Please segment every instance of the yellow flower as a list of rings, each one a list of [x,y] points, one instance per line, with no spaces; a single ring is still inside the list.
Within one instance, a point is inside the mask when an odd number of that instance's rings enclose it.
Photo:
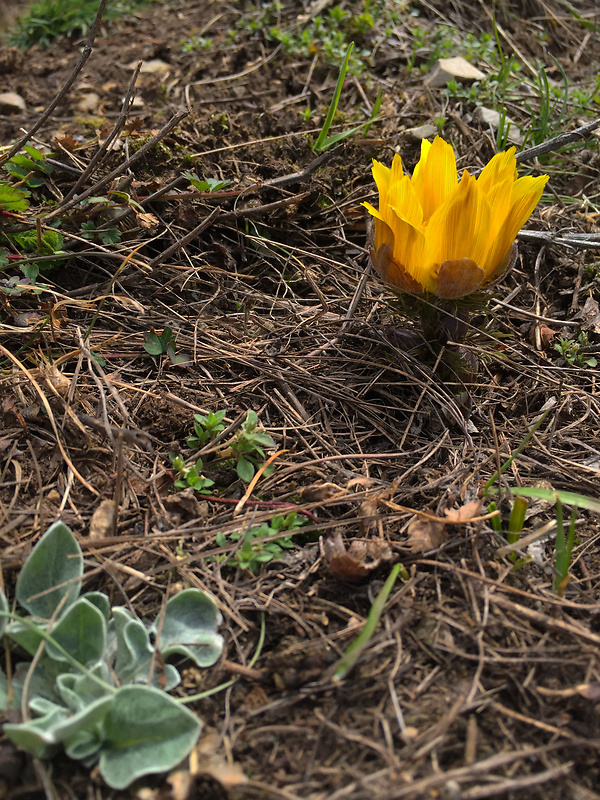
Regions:
[[[368,203],[363,204],[374,218],[374,247],[371,252],[374,268],[386,282],[403,291],[418,292],[426,291],[445,299],[454,299],[470,293],[503,272],[509,260],[516,235],[533,211],[543,192],[548,176],[518,178],[514,147],[493,157],[477,178],[465,170],[458,181],[454,151],[450,145],[437,136],[432,144],[423,140],[420,159],[411,177],[404,174],[400,156],[395,155],[390,169],[374,160],[372,172],[379,191],[379,210]]]

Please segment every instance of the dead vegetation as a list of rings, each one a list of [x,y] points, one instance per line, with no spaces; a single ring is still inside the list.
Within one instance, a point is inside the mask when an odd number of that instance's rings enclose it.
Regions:
[[[508,512],[506,487],[540,485],[597,497],[600,468],[599,369],[590,365],[600,341],[596,137],[588,131],[566,149],[529,160],[522,167],[550,174],[550,192],[528,227],[545,236],[523,235],[517,265],[495,292],[466,342],[478,370],[439,374],[439,354],[415,343],[415,328],[387,288],[368,272],[363,201],[374,197],[369,160],[388,157],[399,146],[407,166],[415,162],[419,145],[402,131],[444,117],[442,133],[460,156],[459,166],[482,167],[496,150],[492,134],[472,118],[473,102],[426,88],[419,70],[406,74],[414,33],[405,8],[387,36],[380,35],[366,71],[347,80],[341,102],[341,129],[364,120],[383,85],[381,117],[364,139],[354,137],[319,158],[309,148],[306,129],[319,130],[338,73],[317,48],[315,59],[278,49],[239,20],[258,18],[258,5],[173,1],[112,25],[98,37],[92,54],[35,136],[53,151],[53,178],[32,196],[29,212],[2,222],[4,234],[61,219],[63,265],[41,275],[42,293],[2,294],[0,397],[2,402],[0,517],[6,593],[34,541],[58,517],[73,527],[86,554],[90,588],[99,588],[143,614],[153,614],[178,585],[209,590],[225,616],[226,657],[212,670],[188,670],[182,691],[190,695],[235,680],[195,706],[210,731],[181,776],[151,782],[138,797],[235,797],[336,799],[503,798],[591,800],[600,796],[598,765],[598,514],[579,512],[570,579],[561,597],[553,589],[554,508],[537,500],[530,506],[524,534],[542,532],[533,561],[517,569],[480,501],[485,483],[521,442],[544,409],[552,412],[500,481],[502,510]],[[597,8],[580,0],[575,14],[555,2],[505,3],[496,9],[505,47],[530,64],[555,58],[575,86],[593,82],[598,66]],[[80,51],[62,44],[30,53],[21,79],[22,55],[2,52],[8,82],[25,96],[31,112],[0,120],[5,147],[30,128],[74,69]],[[0,776],[10,797],[113,797],[97,778],[63,759],[48,765],[24,760],[4,741],[0,746]],[[291,510],[305,515],[294,546],[253,572],[226,565],[242,544],[228,535],[259,526]],[[200,451],[216,494],[176,493],[170,453],[181,453],[191,465],[198,453],[185,446],[197,414],[226,409],[224,438]],[[272,474],[261,473],[249,493],[223,450],[251,408],[275,442]],[[332,681],[332,667],[357,634],[394,562],[404,565],[377,632],[344,682]],[[420,26],[431,32],[442,22],[465,34],[491,30],[483,2],[433,3],[418,6]],[[282,4],[278,25],[292,32],[321,5]],[[148,332],[171,329],[174,356],[147,353]],[[212,49],[184,53],[179,45],[194,30],[212,38]],[[231,183],[213,192],[199,191],[184,176],[185,171]],[[159,58],[168,69],[132,77],[127,65]],[[580,342],[572,362],[554,348],[561,339]],[[546,138],[590,121],[574,116]],[[82,97],[96,92],[94,113],[81,111]],[[522,123],[526,113],[512,100],[509,114]],[[299,102],[313,112],[309,124],[298,111]],[[101,237],[118,229],[118,242]]]

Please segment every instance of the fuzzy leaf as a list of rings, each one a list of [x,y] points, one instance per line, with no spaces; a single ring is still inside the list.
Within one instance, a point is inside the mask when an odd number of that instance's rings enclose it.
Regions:
[[[14,619],[7,625],[5,634],[29,654],[34,656],[43,638],[43,634],[46,626],[37,624],[37,625],[28,624],[24,621],[20,619]]]
[[[81,596],[100,610],[106,620],[108,621],[110,617],[110,605],[108,596],[102,592],[88,592]]]
[[[36,545],[23,566],[19,575],[16,586],[16,595],[18,603],[34,616],[49,619],[62,601],[62,610],[76,601],[80,591],[80,579],[83,574],[83,559],[80,546],[68,526],[59,520],[49,528]]]
[[[51,630],[52,638],[80,663],[87,666],[98,661],[102,658],[106,644],[106,621],[101,611],[86,599],[80,598],[62,615],[58,622]],[[64,655],[50,642],[47,643],[46,654],[55,661],[66,662]]]
[[[111,686],[116,688],[110,667],[102,660],[90,670],[91,674],[96,676],[106,685],[103,685],[88,675],[81,673],[62,673],[56,679],[56,688],[63,702],[72,712],[77,713],[87,706],[106,696],[112,696]]]
[[[103,738],[103,723],[114,700],[114,696],[101,698],[83,708],[77,713],[59,722],[51,731],[55,741],[62,743],[68,755],[72,758],[87,758],[101,749]]]
[[[160,690],[144,686],[125,686],[118,690],[104,723],[105,744],[102,750],[99,766],[101,775],[111,788],[124,789],[139,777],[172,769],[191,751],[199,736],[201,723],[193,713]]]
[[[54,706],[46,715],[24,723],[8,723],[3,726],[3,731],[10,740],[20,748],[40,758],[46,758],[57,752],[58,746],[51,730],[67,716],[67,710]]]
[[[7,625],[9,620],[8,614],[10,610],[9,607],[8,602],[2,590],[0,590],[0,636],[2,636]]]
[[[178,653],[192,660],[200,667],[208,667],[215,663],[220,656],[223,648],[223,637],[215,631],[223,618],[212,600],[202,592],[194,588],[190,588],[177,593],[167,603],[160,633],[158,633],[159,619],[153,626],[158,638],[158,647],[164,658]]]
[[[164,665],[164,669],[156,663],[154,649],[151,644],[148,630],[141,621],[133,618],[127,609],[116,607],[112,609],[114,624],[109,632],[109,638],[112,638],[111,646],[115,655],[115,673],[122,684],[137,683],[148,684],[151,672],[152,676],[151,684],[168,691],[178,685],[181,679],[178,671],[171,665]]]

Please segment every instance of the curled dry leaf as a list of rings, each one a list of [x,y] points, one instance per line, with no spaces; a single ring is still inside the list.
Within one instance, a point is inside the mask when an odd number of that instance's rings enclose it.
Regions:
[[[383,563],[391,560],[392,556],[391,547],[384,541],[379,539],[367,540],[354,540],[347,549],[340,533],[336,532],[333,536],[323,542],[324,557],[328,564],[330,572],[337,577],[349,580],[358,580],[367,576]]]
[[[448,536],[445,527],[445,521],[434,521],[430,519],[420,517],[416,517],[409,525],[407,530],[408,538],[408,545],[413,553],[424,553],[436,549],[447,540]]]
[[[396,491],[398,483],[395,480],[390,486],[370,495],[364,500],[359,509],[358,513],[360,528],[363,533],[367,533],[376,526],[380,510],[387,507],[387,503],[391,500]]]
[[[435,518],[415,517],[408,527],[408,545],[414,553],[422,553],[437,549],[447,540],[448,536],[446,529],[447,524],[465,524],[481,515],[483,501],[479,499],[468,502],[457,509],[445,509],[445,518]]]
[[[150,212],[140,212],[136,211],[135,215],[137,223],[140,227],[147,231],[154,232],[158,226],[159,222],[158,218]]]
[[[582,309],[575,315],[574,320],[581,320],[581,328],[585,331],[590,331],[597,334],[600,334],[600,306],[597,300],[590,296],[586,300]]]
[[[481,515],[483,501],[480,499],[469,502],[457,509],[445,509],[446,521],[450,523],[464,523],[468,522],[473,518]]]
[[[308,503],[312,503],[323,502],[335,496],[346,494],[346,489],[330,482],[325,482],[327,483],[313,484],[303,488],[300,493],[303,500]]]

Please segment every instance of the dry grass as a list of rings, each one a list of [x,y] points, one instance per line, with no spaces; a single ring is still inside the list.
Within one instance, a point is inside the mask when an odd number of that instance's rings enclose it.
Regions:
[[[538,559],[515,571],[511,557],[496,557],[503,542],[485,520],[449,527],[442,545],[417,553],[406,532],[413,515],[438,515],[476,500],[497,466],[515,450],[545,407],[553,410],[501,482],[501,487],[540,484],[597,497],[600,468],[599,369],[566,364],[552,346],[561,335],[589,333],[588,357],[598,352],[598,323],[580,314],[587,298],[598,298],[596,185],[598,158],[595,138],[526,166],[551,173],[550,193],[529,226],[548,235],[544,243],[523,239],[518,265],[489,299],[489,314],[476,319],[467,344],[480,366],[471,381],[441,370],[439,353],[406,339],[414,324],[368,269],[361,201],[374,197],[368,162],[401,146],[407,166],[418,150],[400,131],[445,114],[444,134],[454,145],[462,166],[481,167],[495,150],[490,133],[465,117],[470,104],[424,90],[421,76],[402,73],[413,22],[404,16],[376,51],[371,78],[349,81],[341,102],[348,117],[384,86],[383,118],[365,140],[349,140],[315,168],[299,114],[280,104],[306,80],[311,60],[280,54],[269,62],[252,32],[243,29],[227,56],[181,55],[171,42],[172,88],[118,152],[107,152],[80,188],[92,197],[108,193],[107,174],[125,178],[148,217],[129,212],[119,245],[87,242],[67,201],[77,174],[57,170],[54,185],[69,258],[63,268],[42,277],[48,288],[39,296],[5,297],[0,333],[2,406],[0,512],[4,580],[8,593],[33,541],[59,516],[75,530],[88,559],[88,585],[145,614],[156,611],[165,595],[184,583],[211,591],[225,616],[226,659],[211,671],[188,671],[182,690],[191,695],[235,677],[235,684],[196,705],[199,713],[218,734],[223,754],[252,776],[244,786],[229,787],[231,797],[391,800],[397,798],[528,798],[587,800],[600,796],[598,769],[598,517],[581,511],[569,584],[561,598],[554,590],[552,525],[538,547]],[[218,488],[215,498],[174,494],[169,452],[184,452],[195,414],[225,408],[229,425],[253,408],[280,450],[272,475],[260,478],[241,510],[234,511],[245,491],[230,464],[208,451],[204,468]],[[598,42],[562,3],[512,3],[497,9],[505,43],[532,63],[547,48],[576,82],[593,76]],[[244,9],[177,3],[112,29],[80,76],[108,82],[115,61],[153,55],[163,27],[182,38],[193,20],[221,14],[210,33],[221,43]],[[287,507],[310,513],[295,548],[254,574],[229,568],[220,557],[233,554],[240,543],[216,546],[216,534],[245,530],[281,514]],[[332,682],[332,666],[355,636],[393,562],[400,560],[407,572],[390,597],[378,631],[345,682]],[[60,796],[110,796],[94,779],[61,761],[25,774],[30,785],[6,796],[39,796],[39,769]],[[339,532],[347,545],[362,541],[380,565],[354,583],[335,571],[322,543]],[[490,26],[483,3],[435,3],[422,6],[420,23],[433,29],[442,20],[472,33]],[[169,327],[176,333],[176,352],[191,355],[182,367],[144,353],[144,334]],[[194,195],[181,175],[190,152],[196,172],[233,181],[213,197]],[[137,161],[141,135],[154,135],[188,96],[192,112]],[[307,88],[318,111],[327,106],[336,71],[320,63]],[[115,528],[92,540],[88,524],[101,499],[120,505]],[[98,147],[89,133],[73,153],[64,145],[57,159],[83,172]],[[554,518],[548,504],[532,504],[524,533],[536,532]],[[128,80],[121,76],[117,93],[106,90],[106,117],[116,120]],[[588,236],[587,248],[570,248],[555,239],[576,233]],[[142,97],[156,98],[161,79],[151,76],[142,85]],[[267,637],[254,668],[245,669],[256,650],[263,618]],[[577,7],[585,19],[597,23],[597,9],[581,0]],[[59,123],[52,117],[37,135],[49,142]],[[207,81],[244,70],[254,58],[254,69],[234,81]],[[289,4],[282,11],[282,25],[292,25],[297,13]],[[179,796],[164,783],[153,789],[156,798]],[[198,796],[226,796],[198,781]],[[29,227],[44,208],[41,201],[23,221]],[[58,66],[59,46],[42,57]],[[74,53],[60,75],[64,83],[76,59]],[[64,105],[55,113],[72,119],[72,109]]]

